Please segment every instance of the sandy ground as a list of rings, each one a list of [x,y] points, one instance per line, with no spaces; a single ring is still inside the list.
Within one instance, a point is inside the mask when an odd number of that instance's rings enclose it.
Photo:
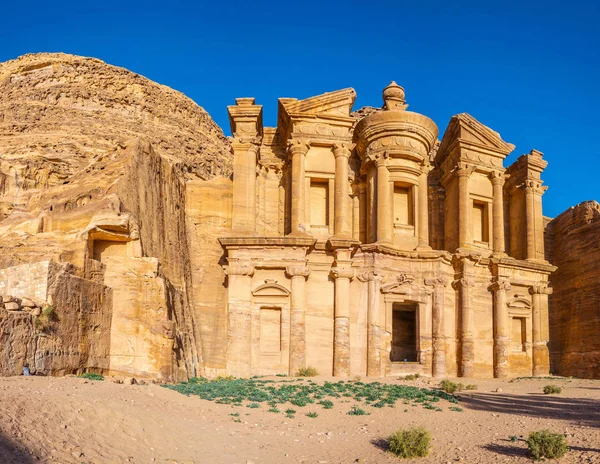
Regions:
[[[530,462],[524,441],[513,443],[508,438],[510,434],[524,437],[531,431],[544,428],[565,434],[571,449],[560,463],[600,463],[600,381],[566,380],[520,380],[514,383],[477,379],[478,391],[461,393],[459,405],[464,412],[450,411],[448,402],[440,402],[443,412],[399,404],[394,408],[364,408],[372,413],[367,416],[350,416],[346,413],[354,403],[336,402],[334,409],[326,410],[319,406],[292,407],[298,411],[294,419],[268,412],[265,405],[258,409],[219,404],[183,395],[156,385],[128,385],[105,381],[88,381],[78,378],[12,377],[0,379],[0,462],[25,464],[43,462],[74,463],[254,463],[392,463],[400,461],[385,451],[385,438],[397,428],[420,424],[429,429],[433,439],[431,452],[428,458],[408,462],[433,463],[519,463]],[[542,387],[549,383],[561,385],[564,393],[558,395],[542,395]],[[427,378],[409,382],[390,379],[385,381],[428,386]],[[310,419],[304,413],[315,410],[320,415]],[[241,423],[229,415],[239,410]]]

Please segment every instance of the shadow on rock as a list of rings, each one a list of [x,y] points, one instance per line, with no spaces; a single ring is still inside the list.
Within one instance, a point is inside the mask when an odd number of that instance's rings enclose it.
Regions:
[[[16,442],[10,438],[6,437],[3,433],[0,433],[0,462],[4,464],[32,464],[36,462],[33,456]]]

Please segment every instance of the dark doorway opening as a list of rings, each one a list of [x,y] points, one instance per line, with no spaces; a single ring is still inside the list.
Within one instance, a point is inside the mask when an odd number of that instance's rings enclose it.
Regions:
[[[390,357],[392,362],[417,362],[417,309],[415,304],[393,304],[392,335],[392,343]]]

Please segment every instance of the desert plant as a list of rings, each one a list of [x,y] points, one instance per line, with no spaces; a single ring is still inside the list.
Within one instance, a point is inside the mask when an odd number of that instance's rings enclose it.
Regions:
[[[346,414],[350,415],[354,415],[358,416],[363,415],[367,415],[371,414],[362,409],[356,406],[353,406],[351,410]]]
[[[251,408],[256,409],[254,408],[258,408],[261,406],[257,403],[250,403],[246,405],[247,408]]]
[[[93,380],[103,381],[104,379],[105,378],[101,375],[96,373],[91,372],[87,372],[79,375],[78,377],[86,379]]]
[[[464,388],[464,390],[477,390],[477,385],[473,384],[467,384]]]
[[[440,382],[440,387],[447,393],[452,394],[458,391],[460,391],[464,389],[464,387],[462,383],[456,383],[449,380],[444,380]]]
[[[547,430],[542,430],[530,433],[526,441],[530,451],[535,459],[539,460],[542,458],[552,459],[562,457],[569,450],[564,437],[562,434],[553,433]]]
[[[34,318],[34,327],[38,330],[42,332],[46,332],[50,331],[54,323],[58,321],[58,317],[55,311],[53,306],[46,306],[39,315]]]
[[[417,377],[415,375],[411,374],[412,375],[406,375],[404,378],[404,380],[411,381],[416,379]]]
[[[518,440],[518,436],[516,435],[509,435],[509,437],[508,437],[511,442],[517,442]]]
[[[316,412],[309,412],[305,415],[310,418],[314,418],[318,417],[318,413]]]
[[[299,369],[296,374],[297,377],[313,377],[318,375],[319,374],[317,369],[313,367],[307,366],[309,367],[301,368]]]
[[[431,438],[429,432],[423,427],[415,427],[407,429],[401,429],[397,431],[389,437],[389,451],[397,456],[401,458],[405,458],[424,457],[428,455],[431,442]]]
[[[323,406],[324,409],[332,409],[334,405],[334,404],[332,401],[328,400],[324,400],[319,402],[319,404]]]
[[[463,409],[459,407],[455,406],[451,406],[450,408],[449,406],[449,410],[456,412],[463,412]]]
[[[543,389],[544,394],[559,394],[562,392],[562,388],[555,385],[545,385]]]

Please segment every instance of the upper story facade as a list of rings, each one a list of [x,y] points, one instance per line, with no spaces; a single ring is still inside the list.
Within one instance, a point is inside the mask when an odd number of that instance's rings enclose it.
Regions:
[[[403,88],[393,82],[383,90],[383,107],[379,109],[368,107],[351,112],[356,95],[353,89],[345,89],[302,100],[279,98],[277,128],[262,127],[262,107],[251,98],[240,98],[228,108],[233,137],[234,167],[232,231],[234,236],[313,238],[323,243],[338,239],[364,245],[373,244],[406,252],[441,250],[452,252],[475,252],[484,256],[544,262],[542,196],[546,188],[542,184],[541,175],[547,163],[536,149],[522,156],[506,169],[504,159],[515,149],[495,132],[466,113],[453,116],[440,141],[436,124],[426,116],[408,111]]]

